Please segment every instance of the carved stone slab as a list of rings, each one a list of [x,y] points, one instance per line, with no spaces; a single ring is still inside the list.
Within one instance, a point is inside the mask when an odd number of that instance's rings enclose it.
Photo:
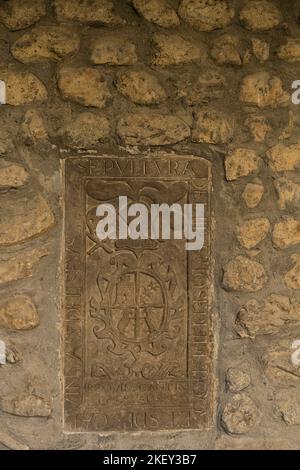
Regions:
[[[65,430],[70,432],[87,431],[125,431],[181,429],[205,429],[211,425],[213,404],[213,387],[212,366],[213,358],[209,295],[211,282],[210,263],[210,163],[200,157],[165,155],[155,157],[75,157],[65,160],[64,271],[64,408]],[[201,251],[185,251],[185,240],[99,240],[95,230],[97,222],[96,209],[99,204],[109,202],[115,206],[120,195],[127,196],[129,202],[158,203],[205,203],[205,244]]]

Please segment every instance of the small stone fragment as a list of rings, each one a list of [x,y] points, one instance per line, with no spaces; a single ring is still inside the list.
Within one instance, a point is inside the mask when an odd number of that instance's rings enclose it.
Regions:
[[[300,289],[300,254],[295,254],[291,256],[291,259],[294,264],[294,266],[286,273],[284,277],[285,283],[288,288],[293,289],[295,290]]]
[[[261,162],[261,160],[254,150],[243,148],[239,148],[234,151],[228,156],[225,159],[225,165],[226,179],[229,181],[233,181],[239,178],[247,176],[259,170]]]
[[[258,205],[261,201],[264,193],[264,187],[260,179],[254,179],[253,182],[247,184],[242,194],[242,197],[247,207],[252,209],[258,206]]]
[[[217,63],[222,65],[225,64],[235,65],[239,66],[243,64],[243,53],[238,37],[228,34],[224,34],[213,41],[213,46],[211,50],[211,56]]]
[[[292,135],[295,127],[294,118],[293,112],[289,111],[287,124],[279,136],[279,140],[284,140],[289,139]]]
[[[167,96],[165,91],[155,75],[145,71],[126,71],[118,74],[116,85],[119,92],[136,103],[148,105],[153,104],[157,104],[165,100]]]
[[[252,57],[252,52],[250,47],[246,47],[244,46],[242,55],[243,65],[247,65],[250,64]]]
[[[39,325],[39,317],[35,306],[29,297],[22,295],[17,295],[0,303],[0,327],[5,328],[11,330],[29,330],[34,328]]]
[[[289,216],[275,224],[272,237],[273,243],[276,248],[285,249],[296,245],[300,243],[300,221],[295,219]]]
[[[9,342],[9,343],[5,341],[5,347],[6,359],[6,363],[11,364],[15,364],[21,361],[22,356],[21,355],[15,346],[12,342]]]
[[[10,72],[0,73],[0,79],[6,83],[6,104],[13,106],[21,106],[33,103],[37,104],[42,103],[47,99],[48,95],[47,90],[45,86],[34,74],[27,72],[18,73]]]
[[[193,43],[176,34],[171,34],[155,33],[153,37],[154,53],[153,52],[152,64],[162,66],[171,65],[186,64],[196,62],[201,62],[205,54],[203,45]]]
[[[189,125],[176,115],[165,115],[152,111],[147,110],[132,114],[131,114],[119,120],[117,127],[117,132],[120,138],[128,145],[167,145],[182,141],[190,137],[191,130]]]
[[[300,184],[286,178],[282,177],[275,180],[274,184],[278,197],[278,205],[281,210],[286,209],[290,207],[298,207],[300,202]]]
[[[95,40],[92,45],[91,52],[91,61],[93,64],[100,65],[104,64],[111,65],[132,65],[136,63],[138,59],[135,44],[131,41],[126,38],[123,38],[118,35],[118,38],[114,35],[107,35]]]
[[[236,330],[240,337],[245,338],[254,338],[259,335],[264,335],[277,334],[285,325],[295,324],[300,322],[300,303],[282,295],[272,294],[261,304],[255,299],[249,301],[239,312],[236,321]]]
[[[276,415],[281,417],[285,424],[289,426],[293,426],[300,425],[300,404],[299,395],[296,390],[290,389],[280,390],[276,391],[275,398],[275,411],[274,409]]]
[[[0,398],[0,407],[1,411],[7,413],[18,416],[29,417],[49,417],[52,411],[50,401],[42,397],[40,397],[34,394],[24,394],[17,397],[8,397]]]
[[[208,107],[204,107],[195,113],[195,121],[192,136],[192,140],[195,142],[201,142],[213,144],[225,144],[231,141],[233,137],[234,129],[234,124],[232,120],[227,116],[215,109]]]
[[[15,256],[7,257],[0,256],[0,285],[4,283],[26,278],[32,276],[35,269],[40,259],[48,255],[48,250],[41,248],[19,253]]]
[[[28,27],[34,24],[46,15],[46,8],[44,0],[9,0],[1,3],[3,4],[0,7],[0,22],[4,24],[7,28],[13,31],[20,30]]]
[[[277,27],[280,23],[282,19],[281,14],[277,7],[272,3],[268,1],[264,0],[255,1],[247,2],[240,12],[240,20],[245,27],[249,30],[256,31],[260,31],[269,30]]]
[[[210,0],[209,2],[206,0],[182,0],[179,9],[179,14],[182,19],[198,30],[203,31],[211,31],[223,28],[230,24],[234,17],[235,11],[226,0]]]
[[[235,367],[232,367],[227,370],[226,377],[226,384],[229,390],[234,393],[242,391],[250,385],[251,381],[249,374],[242,370]]]
[[[109,0],[82,0],[78,1],[70,0],[54,0],[54,4],[56,13],[59,18],[76,21],[83,23],[110,25],[112,26],[124,24],[125,20],[120,17],[116,12],[114,6],[113,1]]]
[[[0,156],[4,156],[11,153],[14,149],[14,145],[12,141],[6,133],[1,133],[0,136]]]
[[[27,181],[29,176],[27,170],[22,166],[18,164],[0,159],[0,189],[4,189],[17,188],[22,187]]]
[[[157,24],[162,27],[168,28],[173,26],[177,26],[181,23],[174,8],[172,8],[168,0],[133,0],[132,2],[135,9],[148,21]]]
[[[276,76],[272,76],[269,72],[258,72],[247,76],[242,81],[240,93],[240,100],[246,104],[258,106],[259,108],[274,107],[280,106],[286,104],[290,99],[290,95],[284,91],[282,80]]]
[[[224,428],[228,433],[233,434],[244,434],[248,432],[254,428],[258,423],[260,417],[260,413],[255,403],[251,398],[244,394],[235,394],[231,399],[224,408],[222,415],[222,424]]]
[[[249,220],[238,226],[237,231],[237,237],[242,246],[248,249],[256,247],[259,243],[265,239],[267,235],[270,230],[270,223],[268,219],[264,217],[260,217],[253,219]]]
[[[256,143],[257,142],[264,142],[265,139],[267,135],[272,129],[265,116],[258,114],[251,114],[246,120],[245,124],[249,129]]]
[[[300,38],[287,38],[286,43],[280,46],[277,53],[278,57],[281,59],[291,63],[296,62],[300,60]]]
[[[272,171],[277,172],[288,171],[292,171],[297,169],[300,165],[300,142],[291,145],[287,145],[280,143],[271,148],[266,154],[268,159],[268,163]]]
[[[176,82],[177,96],[184,99],[187,105],[206,104],[213,99],[222,98],[225,92],[225,86],[226,80],[224,76],[214,69],[208,69],[208,70],[201,72],[195,77],[189,73],[181,75]]]
[[[257,38],[253,38],[251,39],[252,43],[252,47],[253,53],[258,60],[262,63],[268,60],[269,59],[270,51],[270,44],[263,40]]]
[[[64,127],[62,134],[63,134],[67,144],[75,148],[87,148],[95,146],[109,137],[110,131],[110,124],[107,118],[103,116],[99,116],[89,112],[79,114],[72,122],[71,122]]]
[[[223,284],[226,289],[235,291],[250,292],[256,292],[262,289],[268,280],[268,278],[263,265],[254,260],[244,256],[238,256],[227,263],[224,268]]]
[[[79,68],[65,67],[60,70],[58,76],[58,86],[63,97],[87,107],[90,106],[98,108],[103,108],[111,97],[111,94],[106,80],[100,71],[92,68],[83,67]]]
[[[40,141],[46,140],[48,137],[48,133],[44,123],[44,121],[41,115],[36,109],[32,109],[27,111],[26,111],[23,122],[21,127],[23,135],[28,142],[33,143]]]
[[[80,47],[80,38],[74,31],[65,27],[57,26],[38,26],[20,37],[12,46],[11,51],[13,57],[23,63],[37,62],[43,60],[59,60],[71,54],[78,52]]]

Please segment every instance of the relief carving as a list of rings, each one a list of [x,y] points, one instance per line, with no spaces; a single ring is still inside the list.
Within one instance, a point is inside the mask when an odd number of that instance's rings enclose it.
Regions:
[[[166,157],[155,165],[162,173],[160,177],[151,175],[147,178],[148,159],[140,159],[138,164],[132,159],[112,158],[110,163],[102,158],[82,157],[66,161],[65,254],[65,356],[64,363],[66,428],[71,431],[83,430],[88,431],[189,428],[207,428],[211,419],[211,368],[212,358],[210,345],[208,297],[209,279],[209,196],[210,180],[209,165],[205,160],[191,157],[170,157],[170,163]],[[206,205],[205,247],[199,252],[186,252],[184,240],[143,239],[135,240],[127,239],[99,240],[96,233],[98,204],[108,202],[118,209],[118,197],[127,196],[129,205],[138,202],[150,207],[151,204],[200,202]],[[141,176],[131,174],[142,167]],[[72,197],[75,185],[77,195]]]

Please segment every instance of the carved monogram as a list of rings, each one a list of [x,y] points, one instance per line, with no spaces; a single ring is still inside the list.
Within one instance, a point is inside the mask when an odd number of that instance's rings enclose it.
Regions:
[[[68,431],[156,430],[163,429],[206,428],[211,421],[212,407],[212,355],[208,295],[210,283],[210,201],[210,170],[208,162],[197,157],[162,156],[155,163],[147,158],[90,157],[72,158],[65,162],[66,191],[65,204],[65,292],[64,367],[65,425]],[[185,251],[185,240],[99,240],[96,234],[97,217],[96,210],[99,203],[108,202],[117,208],[119,195],[127,196],[129,205],[138,202],[149,206],[154,203],[205,203],[205,246],[201,251],[189,252]],[[160,175],[153,174],[159,168]]]

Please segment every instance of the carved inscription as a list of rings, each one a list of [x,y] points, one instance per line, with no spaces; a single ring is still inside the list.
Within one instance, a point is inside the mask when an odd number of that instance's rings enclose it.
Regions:
[[[200,157],[164,155],[156,157],[76,157],[65,160],[64,269],[64,405],[65,427],[66,431],[125,431],[179,429],[204,429],[210,426],[212,415],[212,398],[213,394],[211,321],[209,313],[210,261],[210,164]],[[117,208],[119,195],[127,196],[129,204],[139,202],[146,205],[168,203],[191,204],[205,204],[205,246],[199,251],[186,251],[185,240],[140,240],[122,239],[100,241],[96,234],[97,217],[96,210],[99,204],[108,202]]]

